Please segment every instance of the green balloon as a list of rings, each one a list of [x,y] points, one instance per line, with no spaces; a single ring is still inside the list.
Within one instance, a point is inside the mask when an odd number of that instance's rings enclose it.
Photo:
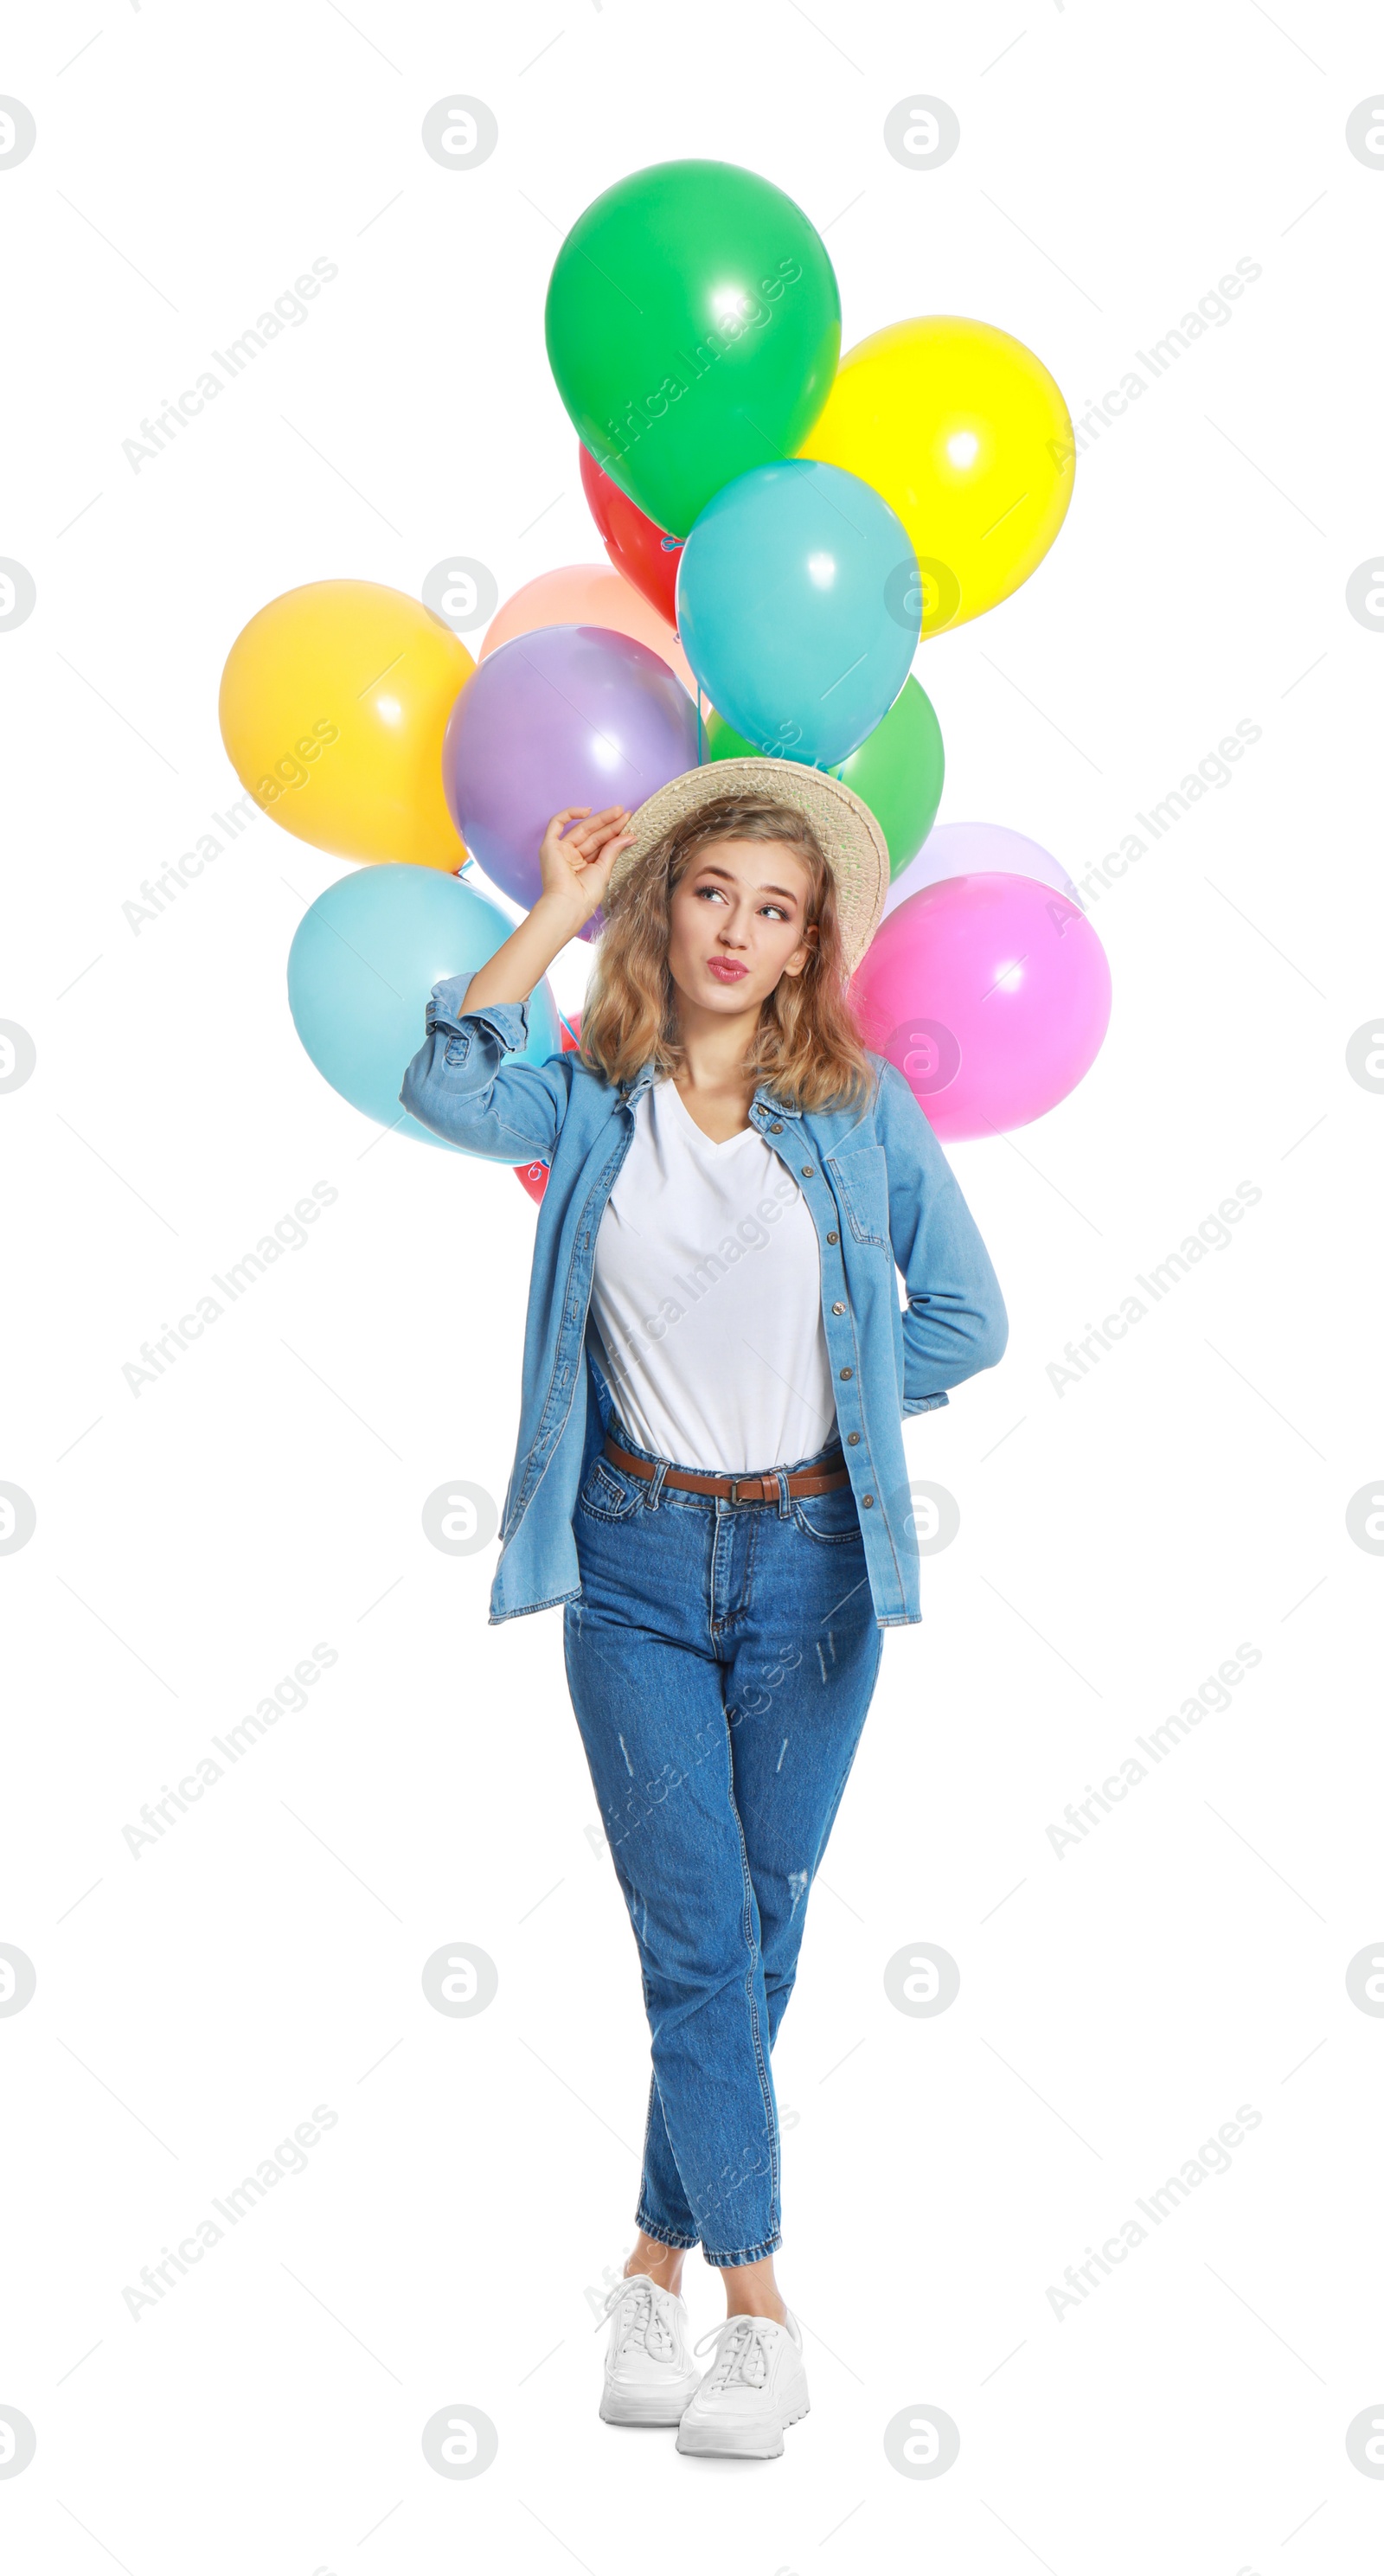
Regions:
[[[729,480],[752,468],[792,457],[827,402],[840,352],[840,299],[834,272],[819,234],[790,197],[751,171],[718,161],[682,160],[655,165],[616,182],[587,208],[561,244],[545,306],[547,350],[557,388],[582,442],[613,481],[660,527],[684,539],[707,501]]]
[[[941,732],[933,706],[915,677],[910,676],[887,714],[845,762],[829,772],[853,790],[871,810],[884,833],[889,850],[891,882],[918,853],[931,830],[941,799],[945,764]],[[763,756],[713,711],[707,722],[707,750],[710,761]]]

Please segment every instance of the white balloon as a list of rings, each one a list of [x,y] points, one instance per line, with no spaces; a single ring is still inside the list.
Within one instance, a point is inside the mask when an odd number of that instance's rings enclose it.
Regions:
[[[1033,840],[1006,827],[986,823],[956,822],[935,827],[918,854],[891,883],[884,907],[883,919],[917,891],[945,879],[984,873],[1011,873],[1052,885],[1074,902],[1079,900],[1074,882],[1062,864]]]

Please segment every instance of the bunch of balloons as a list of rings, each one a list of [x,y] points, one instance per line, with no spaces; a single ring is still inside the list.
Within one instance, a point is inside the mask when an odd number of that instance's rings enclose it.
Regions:
[[[944,1138],[992,1133],[1042,1115],[1082,1078],[1103,1039],[1111,996],[1104,954],[1062,869],[1033,843],[993,826],[935,825],[945,762],[937,714],[911,668],[920,643],[991,609],[1029,577],[1055,538],[1071,497],[1074,447],[1064,398],[1040,360],[1003,330],[954,316],[902,320],[841,354],[840,294],[823,242],[799,206],[753,171],[688,159],[634,172],[593,201],[561,244],[547,294],[546,344],[557,389],[579,436],[582,485],[609,561],[546,572],[498,608],[475,660],[444,619],[405,595],[369,582],[318,581],[269,603],[235,640],[222,682],[220,722],[233,766],[259,805],[293,833],[361,866],[311,905],[289,955],[289,1000],[302,1042],[330,1083],[376,1120],[425,1136],[396,1100],[431,982],[478,966],[509,936],[510,919],[466,874],[473,856],[492,883],[525,908],[539,893],[537,854],[547,816],[564,805],[639,804],[675,774],[751,752],[831,770],[871,806],[888,841],[892,884],[884,918],[856,977],[855,997],[868,1041],[895,1061]],[[563,1041],[546,984],[532,998],[527,1055],[538,1061]]]

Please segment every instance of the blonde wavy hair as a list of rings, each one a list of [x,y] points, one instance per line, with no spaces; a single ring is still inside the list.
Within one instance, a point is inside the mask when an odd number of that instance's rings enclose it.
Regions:
[[[715,843],[733,839],[786,845],[801,862],[809,879],[806,919],[819,933],[798,976],[783,975],[764,1003],[744,1068],[797,1110],[816,1111],[865,1101],[874,1079],[851,1002],[831,866],[808,820],[768,796],[713,795],[660,838],[639,862],[628,867],[609,897],[581,1022],[579,1060],[616,1087],[628,1083],[651,1060],[658,1074],[677,1074],[686,1056],[677,1027],[676,994],[668,964],[672,893],[692,865]]]

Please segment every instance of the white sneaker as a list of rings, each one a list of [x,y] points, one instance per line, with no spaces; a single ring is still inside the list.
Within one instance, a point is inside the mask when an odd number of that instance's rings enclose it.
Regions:
[[[688,2312],[682,2297],[661,2287],[644,2274],[633,2274],[614,2284],[605,2305],[612,2321],[599,2414],[608,2424],[677,2425],[698,2389],[699,2377],[689,2344]]]
[[[719,2349],[680,2423],[676,2447],[679,2452],[713,2456],[777,2457],[784,2451],[783,2430],[810,2411],[801,2332],[790,2310],[785,2326],[766,2318],[744,2315],[729,2317],[713,2332]],[[693,2350],[699,2354],[708,2339],[703,2336]]]

